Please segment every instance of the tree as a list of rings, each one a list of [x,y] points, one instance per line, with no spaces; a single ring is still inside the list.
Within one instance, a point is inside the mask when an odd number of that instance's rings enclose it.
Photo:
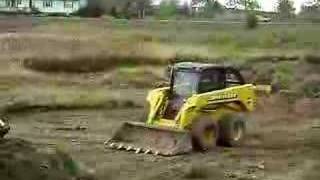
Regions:
[[[122,10],[123,17],[127,19],[130,19],[131,17],[131,13],[132,13],[131,9],[132,3],[130,2],[126,2]]]
[[[109,14],[114,17],[119,18],[130,18],[135,17],[144,18],[144,12],[147,7],[148,9],[148,5],[149,5],[151,0],[99,0],[102,2],[101,5],[106,11]],[[87,0],[89,4],[91,0]]]
[[[249,13],[247,14],[247,18],[246,20],[247,24],[246,24],[248,29],[254,29],[258,26],[258,22],[257,17],[255,14],[256,13]]]
[[[110,15],[116,18],[118,18],[119,17],[117,8],[114,6],[112,6],[110,11]]]
[[[257,0],[238,0],[238,3],[244,7],[247,13],[246,16],[246,25],[248,29],[255,29],[258,25],[258,21],[255,10],[256,10],[260,8],[260,6]]]
[[[307,3],[303,4],[301,8],[301,12],[299,14],[299,18],[306,19],[304,20],[309,20],[313,22],[320,22],[320,2],[313,0],[315,1],[310,1]]]
[[[160,5],[159,14],[159,18],[162,19],[169,19],[171,17],[175,16],[177,13],[177,2],[174,0],[171,0],[167,1],[161,1]]]
[[[134,17],[141,18],[141,19],[145,17],[146,13],[146,11],[151,9],[150,3],[151,5],[151,0],[104,0],[105,3],[104,3],[107,8],[109,8],[108,11],[112,16],[117,15],[114,17],[126,18],[130,18]]]
[[[224,7],[216,0],[206,0],[205,4],[204,13],[206,17],[213,17],[217,14],[219,14],[223,13],[224,9]]]
[[[186,16],[188,16],[192,13],[189,12],[191,12],[189,3],[188,2],[184,2],[183,6],[181,10],[182,14]]]
[[[257,0],[240,0],[237,2],[245,7],[245,10],[250,10],[250,11],[259,9],[260,7],[260,6]]]
[[[105,8],[103,3],[102,0],[89,0],[87,6],[80,9],[77,13],[79,15],[85,17],[98,17],[102,16],[105,12]]]
[[[255,10],[260,8],[260,3],[259,5],[258,0],[227,0],[226,5],[229,7],[231,7],[235,8],[239,5],[243,6],[245,9],[246,10]]]
[[[308,0],[310,1],[306,1],[301,7],[301,11],[302,15],[304,13],[314,13],[319,11],[320,5],[320,0]]]
[[[320,6],[318,4],[314,4],[312,5],[302,5],[301,10],[301,12],[299,13],[303,14],[305,13],[310,14],[317,13],[319,12],[319,8]]]
[[[290,0],[279,0],[278,5],[278,12],[280,16],[281,19],[288,19],[294,17],[295,10],[293,2]]]
[[[141,0],[137,2],[137,8],[138,18],[142,19],[145,17],[145,13],[147,6],[148,8],[150,4],[150,0]]]
[[[216,0],[213,2],[211,0],[212,10],[213,10],[218,13],[222,13],[224,11],[224,7]]]
[[[136,15],[139,19],[143,19],[144,18],[146,14],[146,10],[151,9],[150,3],[151,5],[151,0],[129,0],[128,1],[133,3],[131,4],[135,4],[134,8],[131,9],[136,12],[133,12],[134,15],[135,13]]]
[[[204,15],[204,16],[208,17],[212,17],[216,15],[216,14],[223,13],[225,9],[218,1],[219,0],[193,0],[192,3],[192,5],[196,5],[200,3],[202,3],[204,6],[204,8],[202,12]]]

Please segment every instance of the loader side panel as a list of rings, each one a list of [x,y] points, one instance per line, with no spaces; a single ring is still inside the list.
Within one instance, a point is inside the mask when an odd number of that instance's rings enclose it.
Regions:
[[[250,84],[245,84],[247,85],[236,86],[228,88],[221,90],[215,91],[208,93],[198,95],[200,99],[205,99],[207,104],[227,104],[232,102],[236,102],[240,105],[243,106],[245,111],[252,111],[255,109],[256,105],[256,99],[257,101],[256,94],[254,88],[254,86]]]
[[[196,119],[197,116],[211,116],[217,120],[222,116],[228,113],[241,112],[249,112],[254,110],[256,106],[256,96],[254,86],[250,84],[245,85],[237,86],[224,89],[207,93],[195,95],[188,99],[182,108],[178,115],[176,121],[180,123],[178,123],[181,129],[189,129],[193,123],[192,119]]]

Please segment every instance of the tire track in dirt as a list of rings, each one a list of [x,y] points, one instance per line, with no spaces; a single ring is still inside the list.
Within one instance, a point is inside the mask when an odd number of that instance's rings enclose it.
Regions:
[[[137,155],[133,153],[115,151],[103,149],[103,141],[109,138],[114,131],[125,121],[131,121],[137,119],[143,110],[140,109],[117,109],[113,110],[88,110],[66,111],[51,111],[47,112],[15,114],[11,115],[13,130],[10,137],[22,137],[35,142],[38,147],[43,148],[50,148],[60,143],[65,145],[71,154],[78,160],[95,169],[100,179],[113,179],[117,180],[124,179],[142,180],[147,179],[186,179],[186,176],[194,166],[210,170],[205,174],[205,179],[214,179],[218,180],[225,179],[236,179],[287,180],[289,176],[294,180],[298,180],[303,179],[305,172],[313,168],[314,164],[311,162],[309,157],[302,141],[309,129],[312,124],[310,119],[292,122],[281,116],[273,116],[273,118],[266,116],[271,113],[268,110],[257,112],[255,119],[248,122],[253,125],[249,130],[248,139],[244,146],[240,148],[217,148],[211,152],[203,154],[197,153],[193,153],[189,155],[166,158],[148,155]],[[82,123],[87,124],[87,129],[83,131],[75,130],[62,131],[57,129],[65,126],[71,128]],[[256,142],[252,144],[252,139]],[[255,127],[254,123],[258,123]]]

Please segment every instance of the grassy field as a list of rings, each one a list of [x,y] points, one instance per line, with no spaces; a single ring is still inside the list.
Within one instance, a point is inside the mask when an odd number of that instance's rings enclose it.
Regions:
[[[129,62],[132,57],[138,58],[133,63],[141,62],[146,63],[143,59],[147,60],[151,59],[150,63],[163,60],[165,61],[171,58],[180,57],[186,59],[231,59],[237,61],[264,56],[302,56],[308,54],[315,54],[320,47],[320,39],[317,38],[319,25],[262,25],[258,28],[254,30],[250,30],[246,29],[244,24],[208,24],[172,23],[164,23],[152,22],[148,23],[138,22],[132,22],[124,20],[107,20],[103,19],[93,20],[65,20],[39,20],[38,25],[30,29],[32,33],[18,38],[1,38],[0,47],[5,52],[2,56],[10,54],[19,57],[55,57],[60,58],[96,56],[108,59],[122,59]]]
[[[100,19],[65,19],[55,18],[22,20],[22,30],[12,34],[0,34],[0,48],[2,52],[0,56],[1,72],[4,89],[24,82],[35,81],[39,84],[66,84],[70,83],[74,85],[88,82],[89,77],[99,77],[99,80],[91,80],[96,84],[110,84],[114,78],[127,83],[141,84],[137,86],[145,86],[144,81],[145,74],[149,74],[151,78],[148,82],[161,79],[163,75],[159,73],[151,73],[160,71],[162,66],[173,60],[188,61],[201,61],[225,63],[231,63],[245,69],[253,70],[257,75],[258,82],[267,83],[279,80],[284,88],[290,88],[300,85],[294,81],[305,79],[304,73],[308,72],[312,74],[310,82],[317,78],[317,68],[320,63],[320,55],[318,51],[320,47],[320,39],[318,35],[319,25],[260,25],[257,29],[251,30],[246,29],[244,24],[202,24],[180,23],[137,22],[124,20]],[[121,69],[130,69],[130,76],[121,75],[129,72],[117,71]],[[26,21],[30,21],[32,25],[29,30],[25,30]],[[74,75],[70,78],[64,78],[69,74],[83,74],[78,76]],[[58,79],[51,75],[55,73]],[[144,68],[150,66],[155,68]]]

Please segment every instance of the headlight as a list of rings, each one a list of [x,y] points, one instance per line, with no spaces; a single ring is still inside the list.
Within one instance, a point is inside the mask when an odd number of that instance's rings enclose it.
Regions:
[[[4,127],[6,125],[4,121],[1,119],[0,120],[0,126]]]

